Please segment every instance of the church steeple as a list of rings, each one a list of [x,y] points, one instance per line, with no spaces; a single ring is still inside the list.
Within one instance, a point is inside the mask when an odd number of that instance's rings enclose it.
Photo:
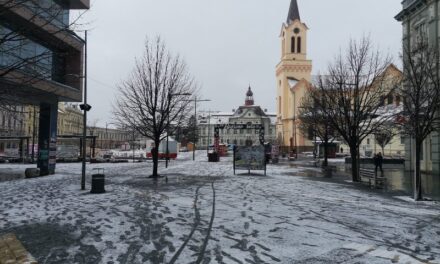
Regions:
[[[286,23],[289,24],[297,19],[300,20],[301,20],[300,17],[298,5],[297,0],[291,0],[290,8],[289,11]]]

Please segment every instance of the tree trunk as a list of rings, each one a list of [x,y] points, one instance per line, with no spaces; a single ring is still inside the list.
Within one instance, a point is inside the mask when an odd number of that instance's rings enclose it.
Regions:
[[[414,184],[414,201],[418,201],[423,199],[422,194],[422,187],[421,168],[421,163],[420,165],[421,159],[421,148],[422,142],[417,142],[417,139],[416,141],[415,147],[416,159],[415,171]]]
[[[160,140],[155,140],[155,146],[152,150],[153,166],[153,171],[152,178],[157,178],[159,176],[158,171],[159,152],[159,150]]]
[[[350,146],[351,161],[352,171],[352,178],[353,182],[359,182],[358,167],[358,152],[356,147]]]

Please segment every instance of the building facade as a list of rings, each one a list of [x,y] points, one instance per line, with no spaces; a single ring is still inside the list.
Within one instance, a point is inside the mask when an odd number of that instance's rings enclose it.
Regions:
[[[4,110],[0,110],[0,156],[9,157],[19,157],[19,149],[24,147],[23,145],[24,141],[21,139],[27,136],[26,132],[26,107],[22,106],[12,106]]]
[[[402,27],[403,31],[402,40],[404,47],[411,48],[421,35],[422,34],[428,37],[429,44],[439,51],[440,37],[440,0],[404,0],[402,3],[402,10],[395,18],[402,23]],[[427,173],[431,173],[434,175],[440,175],[440,136],[439,132],[434,132],[425,140],[422,146],[422,151],[421,170]],[[414,170],[415,152],[415,145],[413,140],[408,138],[405,140],[406,158],[406,164],[405,166],[407,170]]]
[[[95,145],[96,148],[102,150],[120,149],[124,145],[131,145],[135,142],[139,142],[139,136],[131,131],[127,130],[110,128],[106,127],[88,127],[87,130],[89,136],[96,136],[96,140]]]
[[[228,128],[228,125],[245,125],[249,124],[256,125],[260,125],[264,126],[265,142],[276,143],[276,125],[275,127],[276,114],[267,112],[266,108],[264,110],[259,106],[254,104],[253,93],[250,86],[246,94],[245,104],[230,112],[217,112],[213,113],[207,112],[200,112],[197,119],[199,132],[197,146],[200,149],[206,148],[210,145],[214,145],[214,130],[216,126],[224,126],[224,128],[219,130],[219,135],[220,143],[227,144],[232,144],[240,146],[244,146],[248,142],[252,142],[253,145],[260,145],[259,135],[260,129],[238,129]]]
[[[82,135],[83,131],[83,113],[77,104],[60,103],[58,107],[59,108],[58,113],[58,122],[57,127],[58,135],[76,135],[74,136]]]
[[[57,131],[58,102],[78,102],[82,101],[84,49],[86,43],[70,29],[70,9],[88,9],[90,5],[89,0],[67,0],[63,1],[47,0],[23,1],[6,1],[0,1],[0,37],[2,41],[0,47],[0,89],[2,102],[14,101],[20,105],[35,105],[39,107],[38,142],[39,151],[38,164],[42,175],[55,173]]]
[[[390,157],[401,158],[405,157],[405,142],[406,138],[399,126],[395,125],[399,120],[399,116],[397,116],[383,124],[390,130],[384,132],[390,132],[393,136],[390,142],[386,144],[383,150],[378,141],[377,134],[382,132],[372,133],[365,138],[361,143],[359,147],[360,155],[367,157],[373,157],[375,153],[382,152],[383,156]],[[384,114],[386,115],[401,111],[403,106],[401,96],[396,88],[396,85],[400,85],[403,75],[402,71],[392,64],[390,64],[381,76],[383,81],[380,81],[382,96],[382,105],[376,114]],[[349,154],[349,146],[343,142],[340,147],[347,154]]]
[[[306,92],[310,87],[312,67],[312,61],[307,59],[307,32],[309,29],[306,24],[301,21],[297,0],[292,0],[286,22],[282,26],[280,37],[281,43],[281,60],[276,67],[277,91],[277,111],[276,130],[278,142],[284,147],[284,151],[295,151],[299,152],[309,150],[313,148],[313,142],[304,137],[300,131],[299,126],[298,109]]]

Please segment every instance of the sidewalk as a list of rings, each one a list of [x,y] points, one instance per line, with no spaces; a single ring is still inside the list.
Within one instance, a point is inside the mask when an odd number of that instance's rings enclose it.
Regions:
[[[171,263],[187,263],[200,259],[212,263],[331,263],[336,262],[357,263],[440,263],[440,208],[435,205],[413,203],[374,193],[353,184],[320,176],[318,169],[282,164],[268,166],[267,177],[260,175],[233,175],[231,159],[224,159],[219,163],[208,163],[205,156],[200,154],[194,163],[190,158],[173,161],[168,169],[160,168],[161,173],[167,176],[168,182],[163,178],[156,182],[146,178],[151,172],[150,163],[121,164],[98,164],[88,166],[89,174],[94,167],[106,167],[107,194],[93,195],[80,190],[80,164],[58,164],[58,175],[41,178],[0,183],[0,234],[15,233],[28,251],[41,263]],[[310,171],[315,172],[319,177],[305,176]]]

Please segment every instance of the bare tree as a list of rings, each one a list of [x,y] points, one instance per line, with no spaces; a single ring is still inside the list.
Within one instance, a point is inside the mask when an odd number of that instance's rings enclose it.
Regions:
[[[323,165],[324,167],[328,166],[328,158],[329,144],[333,142],[336,137],[333,129],[329,119],[324,115],[324,111],[320,108],[324,105],[315,102],[319,97],[319,93],[314,90],[309,90],[304,98],[303,98],[299,112],[299,118],[301,122],[299,127],[304,136],[311,138],[319,137],[323,144],[324,148],[324,160]]]
[[[384,151],[385,147],[386,146],[391,142],[395,135],[397,135],[398,130],[396,129],[395,124],[394,122],[385,122],[380,126],[378,127],[374,133],[375,138],[375,142],[381,147],[383,155],[384,155]]]
[[[136,65],[134,70],[130,77],[119,86],[119,93],[113,112],[116,119],[122,126],[134,128],[139,134],[154,141],[155,147],[152,152],[153,156],[153,172],[152,177],[158,177],[158,148],[161,142],[166,136],[167,130],[181,126],[188,117],[191,109],[190,101],[186,100],[186,96],[194,94],[196,90],[194,80],[189,73],[185,62],[178,56],[171,55],[167,50],[163,41],[158,37],[153,41],[147,40],[145,44],[145,52],[143,56],[136,61]]]
[[[404,50],[402,58],[404,67],[404,78],[401,93],[403,98],[405,122],[403,122],[404,131],[414,139],[415,145],[415,177],[414,200],[422,200],[422,189],[421,166],[420,166],[422,146],[423,142],[430,134],[438,129],[440,121],[440,96],[439,55],[435,47],[430,45],[426,36],[421,35],[415,43],[411,46],[404,45]]]
[[[385,56],[373,47],[370,39],[365,37],[358,41],[351,40],[345,53],[341,52],[329,66],[326,75],[318,75],[315,85],[318,97],[315,101],[318,105],[336,133],[346,141],[350,149],[352,170],[352,179],[356,182],[360,180],[358,172],[359,164],[359,147],[361,143],[366,137],[374,132],[377,127],[388,119],[382,117],[378,113],[382,106],[384,97],[395,90],[395,82],[387,76],[386,71],[387,67],[391,64],[391,60],[389,56]]]

